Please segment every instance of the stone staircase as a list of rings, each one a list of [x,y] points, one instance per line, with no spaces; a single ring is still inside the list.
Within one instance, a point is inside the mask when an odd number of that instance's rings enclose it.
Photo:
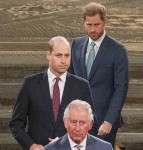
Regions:
[[[52,37],[58,35],[65,36],[71,42],[74,37],[84,34],[81,23],[81,11],[79,11],[87,2],[87,0],[61,0],[57,3],[55,0],[51,1],[49,0],[45,1],[35,0],[25,0],[17,2],[12,1],[7,5],[4,0],[0,1],[0,75],[0,150],[21,150],[20,146],[16,142],[11,134],[8,124],[17,95],[23,81],[24,76],[42,71],[47,69],[46,50],[46,42]],[[121,141],[126,148],[126,150],[143,150],[143,78],[143,14],[143,1],[139,0],[135,1],[113,0],[108,1],[100,0],[108,9],[108,13],[109,23],[107,27],[107,32],[112,36],[124,43],[128,50],[130,73],[130,79],[128,95],[127,99],[122,112],[124,121],[125,123],[118,133],[117,140]]]

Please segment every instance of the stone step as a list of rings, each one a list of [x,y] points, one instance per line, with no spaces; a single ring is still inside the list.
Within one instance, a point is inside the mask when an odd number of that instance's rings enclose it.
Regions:
[[[127,100],[125,101],[128,103],[143,103],[143,79],[141,80],[130,79],[128,92],[127,96]]]
[[[124,147],[125,145],[126,150],[143,150],[143,132],[139,133],[131,133],[126,132],[122,133],[118,133],[117,135],[117,139],[123,143]]]
[[[123,108],[122,113],[124,124],[120,130],[118,131],[122,133],[127,132],[133,132],[138,133],[143,132],[143,125],[142,127],[143,121],[143,106],[140,104],[130,104],[126,103]],[[9,121],[11,117],[12,111],[13,110],[12,106],[2,106],[1,104],[0,111],[0,133],[8,133],[10,132],[9,125],[8,126],[9,122]]]
[[[24,76],[42,71],[46,69],[47,69],[48,63],[46,57],[46,51],[0,51],[0,78],[1,80],[10,79],[23,79],[24,77]],[[134,50],[131,49],[128,51],[129,63],[130,78],[138,79],[142,79],[143,77],[143,51],[133,51],[136,49],[137,45],[133,48]],[[141,43],[140,46],[143,46]],[[129,46],[128,46],[129,48],[131,47]]]
[[[81,7],[76,8],[74,5],[74,8],[68,9],[63,9],[60,11],[55,11],[53,13],[51,9],[51,13],[36,15],[36,18],[34,18],[33,14],[30,14],[30,11],[23,12],[23,16],[20,9],[20,14],[17,14],[18,12],[18,8],[15,9],[17,10],[11,10],[13,12],[6,11],[6,13],[10,13],[9,16],[13,16],[8,23],[1,24],[0,29],[0,38],[2,42],[5,42],[10,41],[15,42],[20,41],[18,42],[27,41],[46,41],[51,37],[58,35],[62,35],[68,38],[68,39],[72,39],[75,37],[86,34],[82,27],[81,29],[82,23],[81,24],[82,17],[81,11],[78,10],[83,8]],[[122,15],[113,14],[113,11],[112,14],[108,15],[109,21],[108,25],[106,29],[109,34],[114,37],[118,40],[125,42],[129,42],[127,41],[134,42],[143,42],[142,37],[143,29],[142,27],[143,23],[142,19],[143,15],[141,14],[127,15],[126,13]],[[13,14],[14,13],[16,13],[16,16]],[[11,15],[12,12],[13,15]],[[41,8],[40,11],[42,10]],[[28,13],[27,15],[25,14]],[[33,18],[32,20],[30,19]],[[73,20],[74,17],[74,22]],[[13,33],[12,35],[10,34]]]
[[[143,105],[141,104],[134,104],[126,103],[123,108],[122,112],[123,120],[124,124],[122,126],[119,130],[119,132],[123,132],[121,133],[128,132],[143,133]]]
[[[13,137],[13,135],[8,133],[9,134],[1,133],[0,134],[0,150],[22,150],[22,149],[17,142]]]
[[[13,82],[5,82],[6,83],[0,82],[0,105],[7,106],[13,105],[15,102],[15,100],[22,84],[22,82],[14,82],[16,80],[13,80]],[[142,93],[143,85],[143,80],[130,80],[128,94],[126,102],[129,103],[143,103],[143,91]]]
[[[47,42],[49,41],[42,42],[43,41],[39,42],[0,42],[0,51],[22,51],[20,52],[25,51],[47,51]]]
[[[138,79],[142,79],[143,77],[143,51],[133,51],[131,50],[129,51],[128,52],[129,66],[130,78]],[[132,44],[129,46],[133,46]],[[139,46],[143,46],[142,44]],[[136,47],[138,50],[137,46],[136,44]],[[136,49],[134,48],[133,48],[134,50]]]
[[[11,106],[7,106],[5,107],[4,105],[4,107],[0,105],[0,133],[10,133],[11,132],[9,126],[9,122],[12,114],[13,108]]]
[[[27,41],[23,42],[25,41],[20,42],[16,41],[18,42],[1,42],[0,40],[0,52],[5,52],[3,51],[7,52],[5,51],[9,52],[16,51],[20,52],[21,50],[21,52],[26,51],[34,51],[32,52],[36,51],[39,52],[37,51],[45,52],[47,51],[47,47],[48,41],[44,40],[45,41],[36,41],[38,42],[29,41],[29,42]],[[123,42],[130,54],[131,51],[132,52],[143,52],[143,42],[139,41],[141,42]],[[74,39],[72,39],[68,42],[72,43],[72,40]]]

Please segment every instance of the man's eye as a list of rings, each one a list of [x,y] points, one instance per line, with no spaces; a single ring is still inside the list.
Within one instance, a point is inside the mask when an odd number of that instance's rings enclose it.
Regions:
[[[82,121],[81,120],[80,125],[83,125],[87,123],[83,121]]]
[[[69,57],[71,56],[68,54],[64,56]]]
[[[78,123],[76,121],[72,121],[73,125],[74,124]]]

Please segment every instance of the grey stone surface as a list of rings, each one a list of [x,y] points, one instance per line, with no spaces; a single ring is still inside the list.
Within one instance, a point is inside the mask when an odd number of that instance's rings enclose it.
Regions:
[[[21,86],[24,76],[42,71],[47,68],[46,52],[47,48],[47,42],[51,37],[59,35],[65,36],[72,43],[73,38],[84,34],[84,30],[82,24],[82,15],[81,11],[84,5],[93,0],[59,0],[61,1],[53,0],[1,0],[0,3],[0,150],[22,150],[12,136],[8,127],[9,118],[10,118],[17,94]],[[103,4],[107,7],[108,19],[108,24],[106,28],[107,32],[118,40],[125,44],[128,51],[130,75],[130,82],[127,102],[122,112],[124,119],[125,125],[119,130],[118,137],[123,142],[126,147],[126,150],[143,150],[143,116],[143,106],[142,108],[143,100],[143,35],[143,0],[109,0],[111,1],[103,0],[98,0],[95,2],[99,2]]]
[[[143,105],[139,104],[125,104],[123,109],[122,112],[123,120],[124,124],[122,126],[119,130],[119,132],[124,133],[143,133]]]
[[[0,41],[5,42],[10,41],[8,42],[25,41],[44,41],[52,37],[57,35],[61,35],[66,36],[69,40],[76,36],[84,34],[84,31],[82,27],[82,20],[81,15],[82,17],[81,11],[83,7],[86,3],[93,1],[91,0],[60,0],[58,3],[56,0],[50,1],[52,0],[31,0],[29,1],[25,0],[13,2],[10,1],[6,2],[3,0],[0,3],[1,4],[0,13],[0,21],[1,19],[0,28]],[[122,0],[111,0],[109,1],[101,0],[95,2],[100,2],[108,8],[107,12],[108,12],[109,23],[107,27],[107,32],[108,32],[119,40],[126,42],[143,42],[142,37],[143,27],[142,29],[143,22],[142,18],[143,14],[143,7],[142,9],[143,1],[141,0],[137,0],[135,3],[134,0],[130,0],[130,2]]]
[[[130,133],[126,132],[128,133],[118,133],[117,138],[120,139],[121,142],[125,145],[126,149],[127,150],[142,150],[143,148],[143,133]]]

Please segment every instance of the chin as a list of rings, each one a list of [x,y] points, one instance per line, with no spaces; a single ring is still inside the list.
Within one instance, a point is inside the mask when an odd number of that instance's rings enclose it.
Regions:
[[[80,144],[81,142],[81,140],[75,139],[74,138],[74,142],[77,144]]]

